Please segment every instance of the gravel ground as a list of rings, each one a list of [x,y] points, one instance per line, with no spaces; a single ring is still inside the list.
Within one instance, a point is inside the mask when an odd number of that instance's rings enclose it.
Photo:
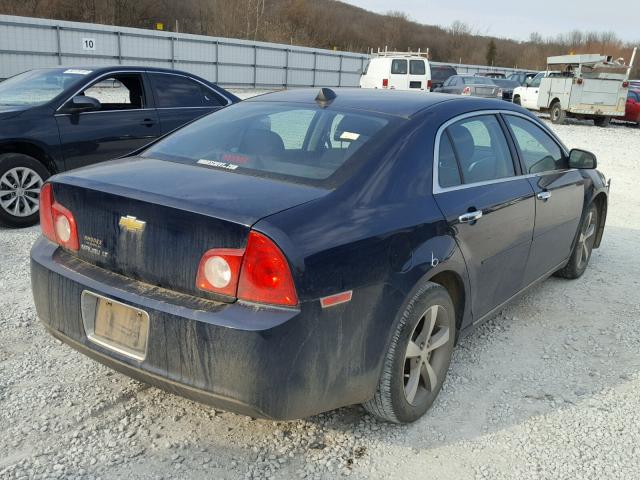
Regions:
[[[577,122],[554,128],[569,146],[581,146],[597,153],[602,171],[613,180],[608,223],[601,249],[595,251],[586,274],[576,282],[551,278],[466,338],[456,348],[449,377],[431,412],[413,425],[399,426],[377,423],[359,407],[345,408],[300,421],[286,422],[263,421],[216,410],[146,386],[99,365],[50,337],[38,322],[30,292],[28,250],[38,234],[38,228],[0,231],[0,478],[332,478],[412,478],[467,479],[640,479],[640,331],[637,324],[640,314],[640,256],[637,251],[640,226],[640,176],[638,165],[640,130],[622,125],[603,129]]]

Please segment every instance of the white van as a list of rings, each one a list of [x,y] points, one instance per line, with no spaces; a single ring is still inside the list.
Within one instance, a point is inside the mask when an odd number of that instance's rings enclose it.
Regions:
[[[430,66],[428,60],[428,53],[412,52],[390,52],[384,51],[373,54],[362,75],[360,81],[361,88],[431,91],[432,86]]]

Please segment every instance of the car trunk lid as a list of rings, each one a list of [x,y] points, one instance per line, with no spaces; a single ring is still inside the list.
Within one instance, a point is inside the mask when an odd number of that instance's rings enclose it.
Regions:
[[[195,285],[198,263],[205,251],[212,248],[244,248],[251,226],[262,218],[323,196],[328,190],[291,183],[147,158],[119,160],[65,173],[54,178],[53,185],[55,199],[72,212],[77,222],[80,245],[79,257],[83,260],[122,275],[160,287],[219,300],[229,300],[198,290]]]

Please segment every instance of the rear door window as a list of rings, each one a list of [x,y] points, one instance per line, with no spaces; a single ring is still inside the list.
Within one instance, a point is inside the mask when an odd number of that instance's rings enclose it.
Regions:
[[[505,115],[505,119],[511,130],[525,166],[526,173],[539,173],[547,171],[564,170],[568,168],[568,160],[564,155],[559,145],[546,133],[542,129],[526,119],[512,115]]]
[[[458,167],[460,174],[460,179],[463,184],[470,184],[495,180],[502,178],[510,177],[516,175],[512,157],[502,128],[494,115],[482,115],[461,120],[453,124],[446,129],[447,135],[458,163]],[[442,140],[446,136],[442,135],[440,148],[443,149]],[[440,187],[446,187],[442,183],[439,177]]]
[[[217,95],[200,83],[189,78],[178,75],[171,74],[151,73],[150,75],[158,108],[199,107],[213,107],[223,105],[225,102]]]
[[[423,60],[410,60],[410,74],[413,75],[426,75],[425,64]]]
[[[407,60],[401,59],[394,59],[396,60],[392,60],[391,70],[391,74],[407,74]]]

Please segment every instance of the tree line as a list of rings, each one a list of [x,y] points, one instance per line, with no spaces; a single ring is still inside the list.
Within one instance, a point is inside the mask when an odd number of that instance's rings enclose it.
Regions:
[[[446,27],[420,24],[411,20],[403,12],[391,11],[383,16],[336,0],[182,0],[178,2],[171,0],[0,0],[0,13],[143,28],[153,28],[161,22],[166,30],[206,35],[248,39],[358,52],[385,47],[395,50],[429,50],[431,60],[454,63],[481,64],[539,70],[544,68],[546,57],[571,53],[603,53],[629,61],[633,45],[619,39],[614,32],[592,32],[570,31],[546,38],[534,31],[526,42],[485,36],[473,26],[457,21]],[[640,77],[640,69],[637,64],[634,69],[635,78]]]

